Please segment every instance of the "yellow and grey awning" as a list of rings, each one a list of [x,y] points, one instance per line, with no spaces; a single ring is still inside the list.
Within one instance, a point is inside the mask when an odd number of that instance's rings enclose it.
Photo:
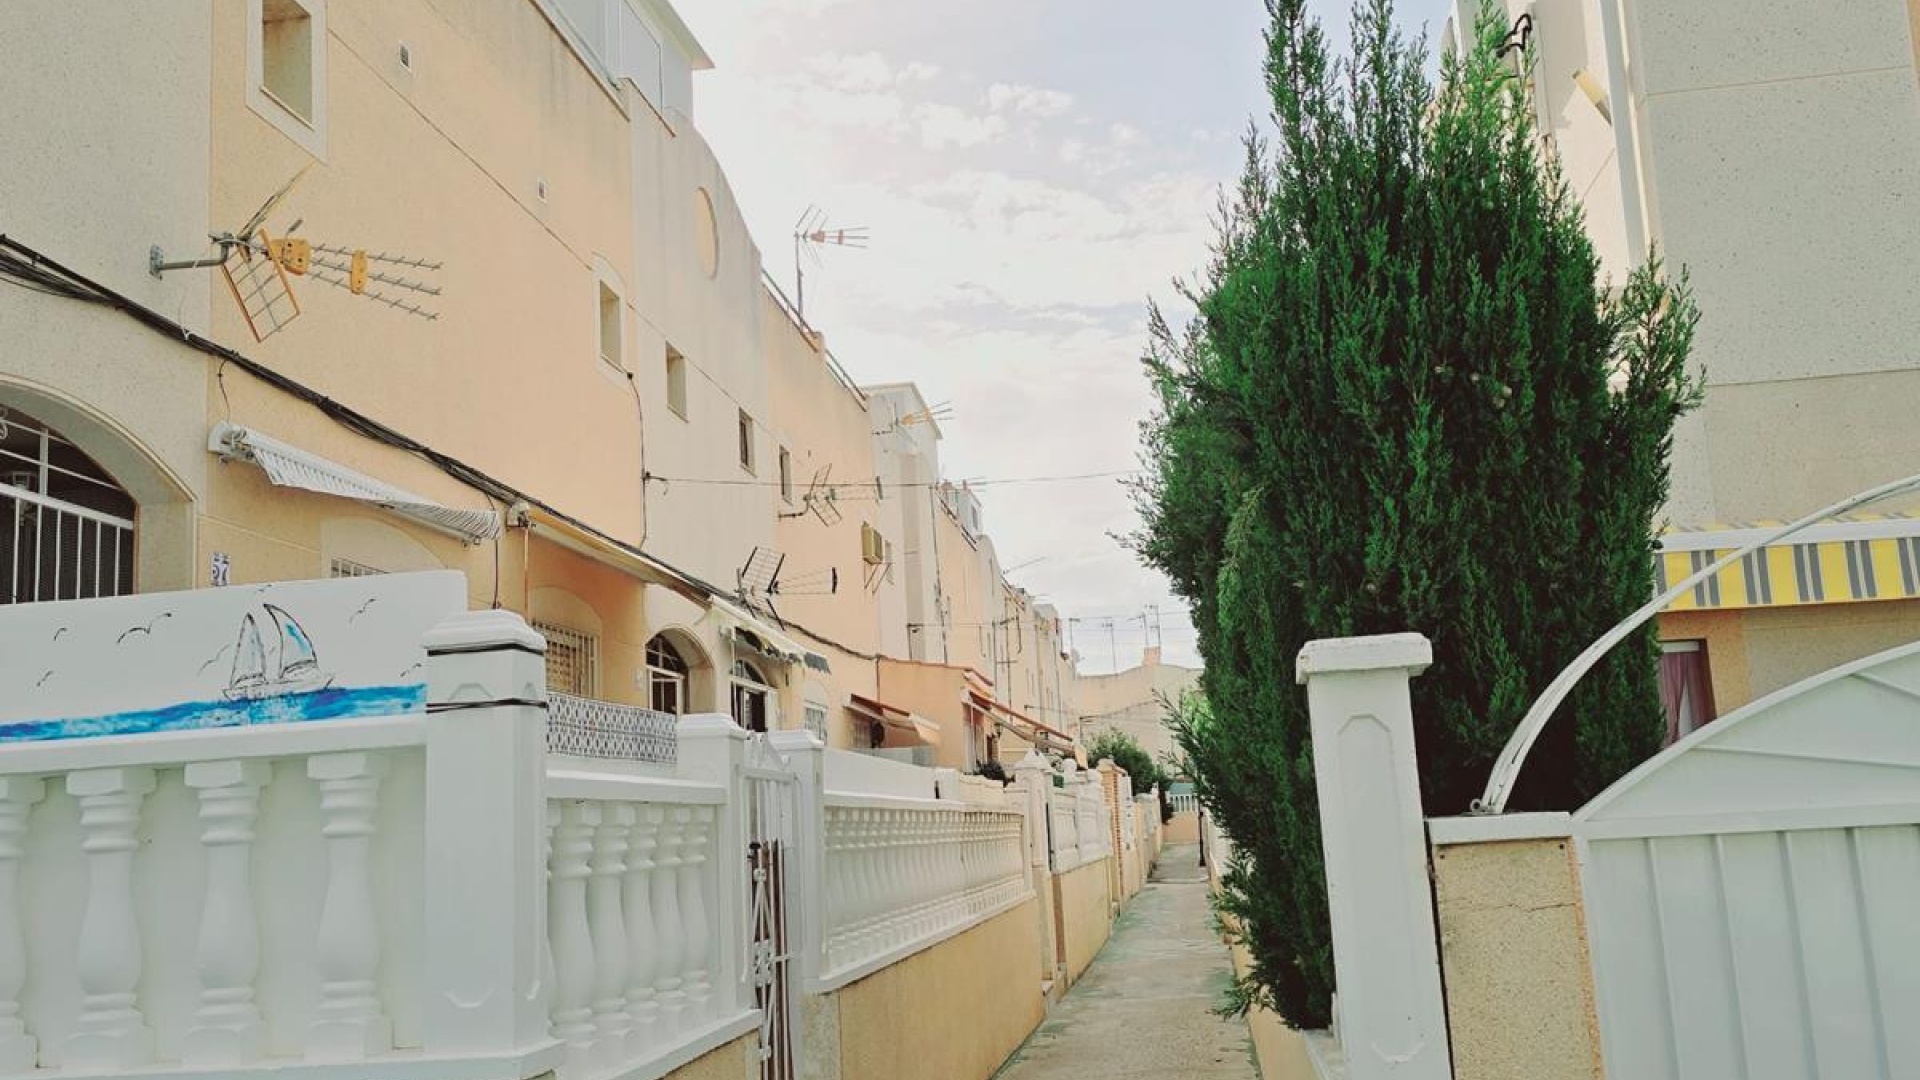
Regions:
[[[1668,611],[1719,610],[1920,598],[1920,517],[1863,515],[1809,527],[1787,542],[1759,549],[1699,584],[1669,606]],[[1671,531],[1664,535],[1656,563],[1656,590],[1662,591],[1732,551],[1780,527],[1761,523],[1749,527]]]
[[[311,452],[238,424],[222,423],[215,426],[209,438],[209,449],[229,461],[244,461],[258,466],[275,486],[292,487],[370,504],[450,533],[472,544],[500,536],[504,525],[500,514],[492,510],[463,509],[444,506]]]

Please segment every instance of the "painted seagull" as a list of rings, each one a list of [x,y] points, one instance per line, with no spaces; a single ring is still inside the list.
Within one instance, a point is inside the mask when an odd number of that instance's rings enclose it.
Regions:
[[[66,626],[58,627],[49,641],[57,641],[61,635],[68,631],[70,628]]]
[[[169,612],[163,612],[143,626],[133,626],[122,632],[116,640],[116,644],[123,643],[129,636],[137,633],[151,635],[153,628],[161,620],[172,617],[173,613]]]
[[[349,621],[350,624],[357,620],[357,618],[378,601],[378,597],[368,599],[350,616]]]
[[[43,674],[35,684],[36,688],[44,684],[55,672],[53,669],[49,669]]]
[[[204,673],[207,668],[210,667],[220,660],[232,647],[231,643],[223,646],[207,661],[200,666],[199,673]]]

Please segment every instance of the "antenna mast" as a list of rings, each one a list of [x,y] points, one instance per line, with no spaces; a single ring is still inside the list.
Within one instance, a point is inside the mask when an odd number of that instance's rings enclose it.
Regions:
[[[819,248],[829,246],[864,249],[868,246],[869,230],[863,226],[830,226],[826,210],[810,205],[796,223],[794,231],[795,305],[801,320],[805,324],[804,301],[804,271],[803,260],[812,262],[816,267],[821,265]]]

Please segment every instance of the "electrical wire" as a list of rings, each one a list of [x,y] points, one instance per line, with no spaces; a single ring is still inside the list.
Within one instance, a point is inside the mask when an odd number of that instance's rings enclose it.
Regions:
[[[73,300],[111,308],[169,339],[178,340],[194,350],[233,365],[263,383],[310,406],[357,434],[421,458],[456,480],[508,505],[523,503],[669,574],[689,590],[714,599],[729,595],[716,586],[445,453],[436,450],[233,349],[198,334],[177,321],[71,269],[6,234],[0,232],[0,281],[45,283],[43,290]],[[816,642],[863,660],[878,660],[879,655],[851,647],[800,624],[778,619],[784,629],[797,631]]]
[[[949,481],[894,482],[887,486],[894,488],[948,488],[952,489],[993,487],[1022,484],[1072,482],[1136,476],[1140,473],[1139,468],[1092,473],[973,479],[962,484]],[[720,486],[763,487],[781,487],[780,481],[743,478],[709,478],[675,477],[643,471],[643,482]],[[825,484],[823,488],[833,490],[838,498],[860,498],[862,490],[875,487],[877,481],[860,481]]]

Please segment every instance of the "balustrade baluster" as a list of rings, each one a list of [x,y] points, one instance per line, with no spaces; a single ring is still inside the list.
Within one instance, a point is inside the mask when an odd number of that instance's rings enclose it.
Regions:
[[[261,1056],[264,1030],[253,987],[259,965],[259,942],[251,873],[251,856],[261,791],[271,779],[271,768],[266,762],[232,760],[189,764],[184,773],[186,785],[199,791],[199,812],[206,863],[206,879],[196,958],[201,987],[200,1002],[183,1048],[183,1063],[192,1066],[233,1066],[252,1061]]]
[[[320,997],[308,1035],[307,1058],[318,1060],[358,1060],[391,1049],[391,1025],[377,994],[380,947],[370,875],[370,837],[374,833],[380,782],[386,770],[386,759],[366,753],[316,755],[308,760],[308,775],[319,785],[323,836],[326,840],[328,875],[316,945],[316,962],[321,980]]]
[[[881,913],[883,906],[880,866],[882,835],[879,810],[856,809],[849,811],[855,826],[856,880],[859,894],[858,915],[850,931],[850,946],[854,961],[863,961],[881,950]]]
[[[823,861],[826,868],[826,901],[822,920],[826,970],[839,966],[842,936],[847,914],[847,895],[846,890],[847,858],[844,819],[840,813],[830,808],[824,812],[827,855]]]
[[[144,797],[155,788],[154,771],[146,768],[110,768],[70,773],[66,788],[79,802],[83,851],[88,865],[88,886],[82,917],[76,969],[82,997],[80,1013],[65,1044],[64,1067],[113,1070],[141,1065],[152,1059],[153,1035],[136,1003],[143,958],[132,893],[132,866]]]
[[[684,913],[681,909],[678,894],[678,869],[680,865],[680,850],[689,814],[684,809],[668,808],[649,812],[661,814],[657,826],[658,845],[652,884],[652,897],[659,928],[661,949],[657,961],[655,990],[659,1011],[659,1028],[664,1037],[679,1033],[686,1002],[682,972],[686,958]]]
[[[715,942],[710,932],[704,876],[715,815],[713,807],[701,806],[688,811],[689,821],[682,841],[679,877],[679,900],[685,924],[686,953],[683,986],[686,1002],[683,1031],[706,1019],[711,991],[712,954]],[[776,849],[769,861],[768,904],[777,906],[781,903],[772,874],[772,860],[783,855]]]
[[[45,783],[35,778],[0,777],[0,1072],[21,1072],[34,1068],[38,1055],[38,1040],[27,1031],[21,1016],[20,997],[27,981],[27,965],[24,935],[24,914],[19,895],[20,866],[31,807],[44,797]]]
[[[567,1068],[576,1076],[590,1068],[595,1032],[591,1003],[596,960],[587,908],[587,880],[591,873],[592,835],[599,821],[599,808],[582,801],[572,800],[561,803],[559,824],[555,831],[548,915],[556,976],[552,1034],[567,1047]]]
[[[602,1066],[610,1067],[625,1059],[630,1026],[626,995],[629,952],[622,897],[634,810],[630,804],[610,803],[601,807],[600,821],[593,835],[593,853],[588,890],[589,930],[594,949],[595,970],[592,1009],[596,1034],[593,1057]]]
[[[656,962],[663,944],[651,897],[658,823],[647,808],[636,808],[634,826],[630,835],[627,885],[624,895],[624,910],[629,950],[626,999],[632,1022],[629,1037],[629,1056],[637,1056],[658,1041],[659,1012],[654,986],[658,974]]]

